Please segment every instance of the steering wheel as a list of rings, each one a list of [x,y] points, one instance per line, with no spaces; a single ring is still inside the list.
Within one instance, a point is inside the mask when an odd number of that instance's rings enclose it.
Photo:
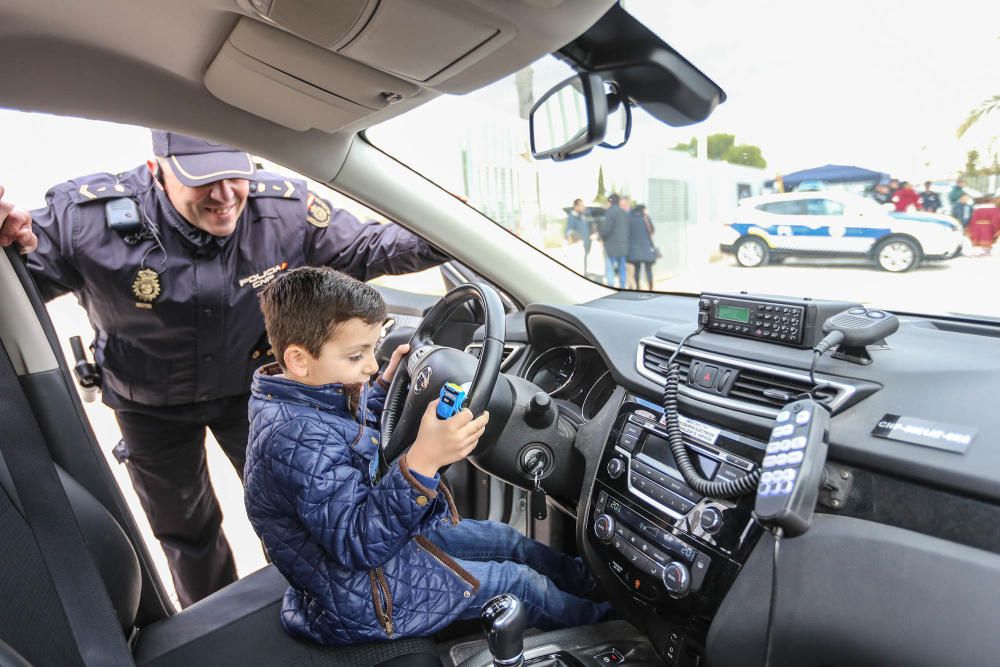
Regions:
[[[428,404],[438,397],[442,386],[448,381],[467,387],[466,406],[477,417],[488,405],[499,375],[505,339],[505,310],[499,296],[492,287],[481,283],[469,283],[454,288],[439,300],[424,318],[412,336],[408,355],[401,361],[388,390],[381,422],[383,460],[388,464],[398,458],[415,439],[420,421]],[[485,313],[485,335],[479,359],[463,351],[434,344],[433,338],[455,309],[468,301],[477,301]],[[482,439],[476,450],[484,445]]]

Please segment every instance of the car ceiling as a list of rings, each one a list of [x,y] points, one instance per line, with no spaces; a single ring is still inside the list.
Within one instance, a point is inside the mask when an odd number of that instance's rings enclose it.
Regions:
[[[615,2],[611,0],[343,0],[327,3],[298,0],[235,0],[175,0],[169,3],[141,3],[128,0],[93,0],[87,3],[9,0],[0,7],[0,35],[6,56],[0,60],[0,106],[184,131],[237,145],[322,181],[334,179],[357,131],[414,108],[440,94],[462,94],[489,84],[564,46],[598,20]],[[400,93],[402,101],[389,103],[381,91]],[[257,6],[275,20],[262,17]]]

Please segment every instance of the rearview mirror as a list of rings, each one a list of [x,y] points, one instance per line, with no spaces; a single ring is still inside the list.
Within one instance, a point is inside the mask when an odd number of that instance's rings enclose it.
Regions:
[[[557,161],[583,156],[604,139],[607,125],[608,107],[601,76],[590,73],[582,73],[564,81],[551,89],[533,106],[529,117],[532,155],[536,159],[550,158]]]

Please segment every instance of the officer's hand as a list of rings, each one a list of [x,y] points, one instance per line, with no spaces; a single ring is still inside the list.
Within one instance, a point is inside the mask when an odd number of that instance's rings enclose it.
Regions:
[[[489,418],[489,413],[485,411],[475,420],[471,411],[466,408],[445,421],[436,417],[437,400],[431,402],[423,415],[416,439],[405,457],[410,469],[428,477],[433,477],[440,467],[462,460],[472,452],[485,431]]]
[[[410,344],[402,344],[395,349],[387,366],[382,376],[383,381],[388,384],[391,383],[402,357],[409,353],[410,349]]]
[[[15,208],[13,204],[3,199],[4,189],[0,184],[0,247],[6,247],[14,243],[22,254],[34,251],[38,243],[37,238],[32,230],[30,213],[21,208]]]

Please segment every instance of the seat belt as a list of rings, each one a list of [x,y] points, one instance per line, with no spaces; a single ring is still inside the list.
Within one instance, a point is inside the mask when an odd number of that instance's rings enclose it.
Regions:
[[[24,511],[25,518],[34,536],[67,620],[83,663],[86,667],[107,666],[114,667],[135,666],[104,583],[89,552],[38,425],[4,346],[0,345],[0,449]]]

